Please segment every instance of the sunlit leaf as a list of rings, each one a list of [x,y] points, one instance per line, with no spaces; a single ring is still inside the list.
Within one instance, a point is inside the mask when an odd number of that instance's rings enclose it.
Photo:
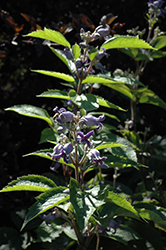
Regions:
[[[52,125],[53,123],[52,119],[51,118],[47,112],[47,111],[41,108],[30,105],[26,105],[27,104],[23,105],[17,105],[10,107],[4,110],[9,111],[13,111],[21,115],[22,115],[26,116],[40,119],[45,120],[48,124]]]
[[[116,109],[122,111],[127,111],[122,108],[108,101],[101,97],[97,96],[98,101],[100,106],[106,107],[109,108]]]
[[[55,77],[69,82],[73,82],[75,81],[73,77],[67,74],[57,72],[44,70],[32,70],[30,71],[34,72],[46,75],[53,77]]]
[[[45,192],[45,191],[54,187],[56,187],[56,185],[52,180],[47,178],[47,177],[36,175],[29,175],[27,176],[23,176],[18,178],[18,179],[11,182],[5,187],[0,191],[1,192],[21,191],[30,191]]]
[[[79,55],[80,57],[81,50],[80,46],[76,43],[72,46],[72,51],[75,59],[78,59]]]
[[[67,92],[56,89],[52,89],[54,90],[50,90],[46,91],[39,95],[36,96],[39,97],[43,97],[54,98],[63,99],[67,100],[70,99],[70,98],[67,93]]]
[[[143,40],[138,38],[140,37],[137,36],[115,36],[109,39],[100,46],[106,49],[106,50],[109,49],[126,48],[138,48],[151,49],[155,49]]]
[[[24,36],[39,38],[51,41],[53,42],[64,46],[70,48],[71,46],[70,44],[66,39],[60,32],[53,30],[45,28],[43,29],[45,30],[38,30],[33,32],[26,35]]]

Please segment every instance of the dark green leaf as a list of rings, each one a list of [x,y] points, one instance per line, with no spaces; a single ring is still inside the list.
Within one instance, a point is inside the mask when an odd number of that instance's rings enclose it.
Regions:
[[[53,125],[53,122],[46,110],[45,110],[41,108],[30,105],[17,105],[13,106],[4,110],[9,111],[13,111],[19,113],[21,115],[27,116],[40,119],[45,120],[48,124]]]
[[[99,105],[105,107],[115,109],[122,111],[127,111],[122,108],[108,101],[101,97],[97,96],[97,99],[99,103]]]
[[[104,204],[104,201],[102,195],[100,193],[100,187],[95,187],[94,189],[90,190],[87,191],[89,192],[85,192],[80,189],[76,180],[72,178],[71,177],[70,186],[70,200],[75,210],[75,214],[77,222],[81,230],[84,230],[85,226],[87,225],[88,221],[91,216],[100,205]]]
[[[36,198],[37,200],[37,202],[32,206],[31,206],[23,224],[22,229],[24,228],[27,223],[39,215],[54,207],[59,204],[60,204],[69,199],[69,195],[63,192],[66,188],[64,187],[55,187],[47,191]]]
[[[57,142],[59,138],[59,134],[55,133],[55,132],[54,130],[50,128],[47,128],[42,131],[40,140],[39,144],[46,143],[44,142],[52,141]]]

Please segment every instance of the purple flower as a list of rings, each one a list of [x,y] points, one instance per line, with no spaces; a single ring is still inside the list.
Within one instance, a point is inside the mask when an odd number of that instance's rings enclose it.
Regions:
[[[119,226],[121,223],[120,219],[118,224],[115,220],[111,219],[109,219],[108,224],[107,224],[109,228],[113,228],[114,230],[113,234],[115,234],[117,229],[118,227],[119,229]]]
[[[76,133],[78,134],[78,135],[76,140],[78,144],[82,144],[87,143],[88,147],[92,146],[91,145],[89,140],[88,139],[93,135],[94,131],[93,130],[89,132],[85,135],[84,134],[84,133],[80,131]]]
[[[66,128],[66,124],[67,122],[71,122],[73,120],[74,116],[74,114],[72,112],[68,111],[67,112],[65,108],[62,108],[58,110],[58,107],[56,107],[52,110],[56,113],[54,117],[56,122],[60,125],[57,129],[58,132],[61,133],[65,132]]]
[[[108,57],[109,56],[108,52],[107,54],[105,48],[102,48],[102,50],[98,52],[95,58],[98,60],[101,60],[104,56]]]
[[[158,14],[156,15],[159,16],[166,17],[164,16],[166,13],[166,8],[165,6],[162,10],[162,6],[164,2],[163,0],[159,0],[153,1],[155,0],[151,0],[146,4],[148,4],[148,8],[149,6],[152,10],[153,9],[154,12]]]
[[[60,166],[61,164],[58,162],[56,162],[53,167],[50,167],[51,170],[57,173],[58,171],[57,170]]]
[[[104,66],[99,62],[95,64],[95,68],[101,70],[102,74],[105,70],[105,66]]]
[[[73,59],[73,55],[68,47],[67,47],[63,50],[62,54],[64,54],[68,60],[72,60]]]
[[[54,220],[55,218],[59,218],[60,217],[60,213],[58,213],[58,209],[56,207],[52,209],[52,212],[47,215],[43,214],[45,215],[42,216],[48,226],[50,226],[50,222]]]
[[[108,165],[104,163],[104,160],[108,157],[100,157],[100,152],[96,149],[92,149],[91,151],[90,149],[89,156],[90,162],[97,167],[102,168],[109,168],[109,167]]]
[[[52,154],[48,153],[48,156],[53,157],[51,158],[57,161],[61,158],[63,157],[65,162],[68,163],[70,162],[70,159],[68,155],[72,152],[73,148],[72,144],[68,143],[66,143],[63,147],[61,144],[57,144],[53,149],[53,153]]]
[[[110,29],[109,25],[108,25],[104,27],[102,26],[104,25],[101,25],[97,27],[95,31],[95,32],[99,34],[101,38],[102,37],[108,35],[110,31]]]
[[[98,117],[97,117],[90,115],[85,116],[83,120],[84,124],[88,126],[97,126],[96,129],[101,130],[103,125],[101,124],[101,120],[102,122],[105,118],[105,115],[104,114],[102,115]]]

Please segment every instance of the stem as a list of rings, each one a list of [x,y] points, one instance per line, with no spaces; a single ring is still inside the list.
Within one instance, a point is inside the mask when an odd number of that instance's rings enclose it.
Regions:
[[[82,83],[82,79],[79,78],[79,81],[77,90],[77,94],[80,94],[81,90]]]
[[[97,239],[96,250],[98,250],[99,249],[100,237],[101,236],[97,235]]]

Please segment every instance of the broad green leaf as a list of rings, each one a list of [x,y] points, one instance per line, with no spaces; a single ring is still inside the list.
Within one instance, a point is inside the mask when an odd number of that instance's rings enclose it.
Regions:
[[[39,144],[44,143],[50,141],[52,141],[57,142],[59,138],[59,134],[55,133],[56,132],[52,129],[50,128],[46,128],[42,131],[41,136],[39,143]]]
[[[67,92],[56,89],[52,89],[54,90],[50,90],[46,91],[39,95],[37,95],[37,97],[41,97],[54,98],[69,100],[70,98],[67,93]]]
[[[138,36],[135,37],[133,36],[115,36],[109,39],[100,46],[106,49],[106,50],[109,49],[128,48],[138,48],[151,49],[155,49],[143,40],[141,38],[140,40]]]
[[[96,188],[91,190],[88,190],[88,192],[84,191],[82,191],[79,187],[77,182],[75,179],[71,178],[70,185],[70,200],[74,208],[75,212],[76,219],[79,226],[82,231],[84,230],[87,224],[89,219],[91,216],[100,205],[104,204],[104,200],[102,198],[104,197],[100,197],[100,189],[97,190]]]
[[[158,50],[160,51],[152,51],[151,56],[153,58],[161,58],[166,56],[166,51],[162,51]]]
[[[117,229],[115,235],[113,231],[108,232],[108,237],[112,239],[122,243],[127,246],[129,242],[129,241],[140,240],[142,237],[135,231],[131,228],[126,225],[119,225],[121,226]]]
[[[131,213],[132,213],[135,218],[139,219],[139,215],[137,211],[135,209],[130,203],[130,202],[127,201],[125,197],[120,194],[118,194],[112,191],[109,191],[108,195],[106,200],[108,204],[109,202],[111,203],[113,202],[115,204],[119,207],[124,209]]]
[[[61,60],[62,60],[62,61],[68,68],[73,75],[76,71],[76,67],[75,64],[72,60],[68,60],[64,54],[62,52],[64,51],[50,47],[51,51]]]
[[[39,38],[51,41],[52,42],[57,43],[66,47],[70,48],[71,46],[70,44],[66,39],[60,32],[53,30],[45,28],[43,29],[45,30],[38,30],[33,32],[26,35],[24,36]]]
[[[96,48],[94,48],[89,51],[88,52],[89,59],[92,61],[98,53],[98,49]]]
[[[59,204],[60,204],[69,199],[69,195],[63,192],[66,188],[64,187],[55,187],[38,196],[36,199],[37,199],[37,202],[33,205],[31,206],[23,224],[22,229],[24,228],[27,223],[39,215],[54,207]]]
[[[16,105],[6,109],[4,110],[9,111],[13,111],[18,113],[18,114],[26,116],[40,119],[45,120],[48,124],[53,125],[53,122],[46,110],[45,110],[41,108],[30,105],[26,105],[26,104],[24,105]]]
[[[146,202],[139,202],[135,204],[135,207],[141,217],[147,220],[153,221],[154,222],[156,227],[161,229],[165,231],[166,233],[166,209],[161,207],[150,204]]]
[[[91,112],[87,114],[92,115],[100,115],[104,114],[106,116],[116,120],[119,122],[121,121],[115,116],[105,112]]]
[[[109,143],[105,143],[101,144],[95,148],[98,150],[105,149],[116,147],[126,147],[126,145],[114,143],[115,142],[111,142]]]
[[[114,109],[122,111],[127,111],[122,108],[106,100],[101,97],[97,96],[97,98],[99,105],[105,107]]]
[[[52,153],[53,151],[52,147],[51,149],[44,149],[40,150],[24,155],[24,157],[29,156],[33,156],[31,155],[36,156],[37,156],[51,160],[55,162],[57,161],[53,160],[52,159],[48,154],[48,153]],[[58,161],[59,163],[67,165],[73,168],[75,168],[73,164],[67,163],[62,159],[64,158],[60,158]]]
[[[152,91],[145,87],[146,88],[141,88],[137,90],[134,91],[134,92],[138,99],[138,103],[142,103],[151,104],[157,106],[161,108],[166,109],[166,103],[161,99]]]
[[[80,55],[81,51],[81,49],[77,43],[74,43],[76,44],[72,46],[72,51],[75,59],[78,59]]]
[[[152,46],[159,50],[160,49],[164,47],[166,47],[166,36],[160,36],[156,38],[156,39],[152,44]]]
[[[70,90],[69,95],[70,98],[72,102],[79,106],[80,107],[88,111],[96,109],[99,107],[98,101],[95,95],[89,93],[84,95],[85,94],[78,95],[75,90]]]
[[[37,239],[34,241],[39,242],[51,242],[60,236],[60,235],[63,231],[63,229],[62,225],[57,225],[55,221],[51,222],[49,226],[47,225],[45,221],[44,220],[35,231],[37,235]]]
[[[52,180],[47,178],[47,177],[36,175],[29,175],[27,176],[23,176],[18,178],[18,179],[11,182],[5,187],[0,191],[1,192],[22,191],[31,191],[44,192],[49,189],[56,187],[56,185]]]
[[[53,77],[54,77],[70,82],[75,82],[74,78],[71,76],[67,74],[56,72],[44,70],[32,70],[30,71],[34,72],[46,75]]]

